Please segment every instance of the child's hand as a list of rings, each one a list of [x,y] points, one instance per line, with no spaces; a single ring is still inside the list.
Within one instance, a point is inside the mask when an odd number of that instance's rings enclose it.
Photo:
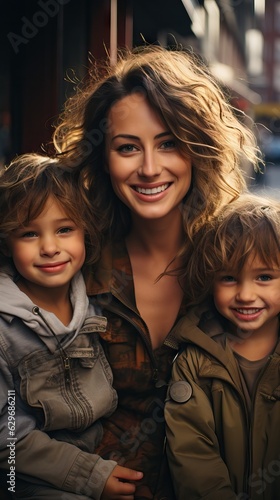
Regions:
[[[133,482],[137,481],[143,477],[143,473],[117,465],[113,470],[106,483],[103,492],[101,496],[101,500],[134,500],[134,493],[136,488]]]

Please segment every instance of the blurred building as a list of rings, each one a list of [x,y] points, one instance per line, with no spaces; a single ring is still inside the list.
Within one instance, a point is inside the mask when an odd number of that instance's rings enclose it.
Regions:
[[[1,40],[0,47],[1,74],[0,113],[9,114],[10,132],[10,145],[9,155],[30,151],[40,151],[41,145],[50,142],[54,124],[66,98],[70,96],[78,82],[87,76],[90,64],[89,59],[102,60],[108,52],[113,65],[116,59],[118,47],[130,47],[145,43],[159,43],[165,46],[173,46],[179,43],[192,49],[203,57],[213,72],[230,91],[235,105],[250,113],[252,108],[261,101],[261,88],[252,72],[253,64],[249,33],[257,30],[256,21],[261,19],[256,11],[258,0],[76,0],[10,0],[3,4],[0,25]]]
[[[259,127],[261,145],[266,152],[275,156],[280,161],[280,0],[257,0],[257,13],[254,28],[249,36],[251,36],[251,50],[249,50],[250,62],[248,69],[250,86],[261,96],[261,102],[254,107],[255,118],[258,123],[266,127]]]

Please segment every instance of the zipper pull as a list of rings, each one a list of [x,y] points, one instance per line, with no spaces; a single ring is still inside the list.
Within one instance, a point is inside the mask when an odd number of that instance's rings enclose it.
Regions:
[[[70,361],[68,357],[64,357],[63,359],[65,375],[65,379],[66,383],[70,383]]]
[[[153,370],[153,381],[156,383],[158,380],[158,370],[159,369],[155,368]]]

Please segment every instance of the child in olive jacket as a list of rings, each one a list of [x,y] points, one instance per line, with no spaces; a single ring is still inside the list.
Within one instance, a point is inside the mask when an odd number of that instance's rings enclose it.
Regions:
[[[177,500],[202,498],[206,500],[280,500],[280,353],[279,330],[280,296],[280,203],[244,193],[238,200],[228,205],[216,219],[200,232],[194,242],[194,253],[190,255],[187,270],[189,278],[189,299],[199,303],[177,324],[175,336],[184,346],[174,365],[165,411],[167,428],[168,454]]]

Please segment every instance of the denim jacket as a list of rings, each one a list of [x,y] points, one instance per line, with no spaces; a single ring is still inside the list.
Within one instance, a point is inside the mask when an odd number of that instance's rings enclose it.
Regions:
[[[101,439],[103,434],[100,418],[111,414],[117,406],[117,397],[112,385],[112,373],[99,341],[99,333],[106,329],[107,320],[102,316],[98,316],[92,303],[88,300],[82,275],[78,273],[73,279],[71,285],[71,300],[73,308],[73,318],[68,326],[63,325],[54,314],[40,309],[18,288],[9,274],[1,272],[0,277],[0,467],[9,469],[15,445],[16,473],[31,476],[37,480],[46,482],[56,488],[99,499],[108,478],[116,464],[114,460],[104,460],[94,452]]]

